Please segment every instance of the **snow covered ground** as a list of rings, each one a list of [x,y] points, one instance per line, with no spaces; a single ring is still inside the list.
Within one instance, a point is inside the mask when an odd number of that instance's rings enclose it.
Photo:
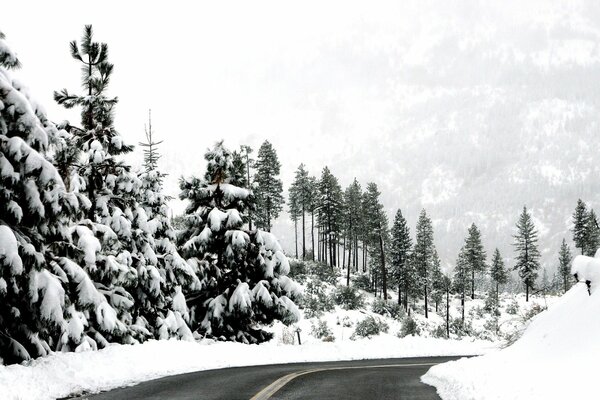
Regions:
[[[600,291],[593,291],[590,296],[585,282],[580,282],[546,310],[535,317],[521,338],[511,346],[479,357],[455,361],[435,366],[421,380],[436,387],[438,392],[444,400],[509,399],[515,400],[558,399],[591,399],[598,398],[598,384],[597,364],[600,357]]]
[[[310,314],[306,303],[301,311],[303,318],[291,328],[277,322],[270,329],[274,335],[274,339],[265,344],[255,345],[207,340],[192,342],[172,340],[166,341],[151,341],[134,346],[112,344],[104,350],[75,353],[57,353],[20,365],[0,366],[0,391],[2,399],[51,399],[77,394],[97,392],[174,374],[228,367],[282,363],[424,356],[476,355],[493,352],[515,332],[521,330],[527,314],[535,307],[544,307],[557,299],[538,297],[526,304],[523,295],[502,294],[498,324],[499,335],[494,333],[492,315],[485,310],[485,293],[477,293],[477,300],[467,300],[465,318],[469,331],[466,335],[451,333],[451,339],[437,338],[435,333],[446,321],[432,309],[427,320],[422,314],[422,303],[415,304],[412,316],[419,331],[419,335],[400,338],[399,333],[406,322],[406,316],[380,315],[373,311],[373,304],[378,300],[371,294],[360,290],[364,303],[359,309],[346,309],[335,303],[335,292],[345,285],[340,277],[337,286],[321,282],[320,292],[325,295],[332,308],[326,311]],[[353,337],[358,324],[368,318],[373,318],[387,326],[386,331],[367,338]],[[454,297],[451,302],[451,318],[460,318],[460,298]],[[296,327],[301,329],[302,346],[297,344]],[[320,281],[313,276],[308,276],[303,285],[305,291],[309,281]],[[327,328],[327,335],[319,335],[316,331],[319,326]]]
[[[325,361],[419,356],[479,354],[491,350],[490,342],[463,340],[459,341],[417,337],[397,338],[391,335],[386,335],[353,341],[347,340],[332,343],[316,342],[300,345],[285,345],[275,341],[260,345],[246,345],[238,343],[205,341],[197,342],[175,341],[151,341],[138,345],[111,345],[104,350],[76,353],[57,353],[33,361],[25,365],[13,365],[0,367],[0,396],[3,400],[22,399],[32,400],[53,399],[79,393],[95,392],[132,384],[164,376],[202,370],[228,367],[311,361]]]

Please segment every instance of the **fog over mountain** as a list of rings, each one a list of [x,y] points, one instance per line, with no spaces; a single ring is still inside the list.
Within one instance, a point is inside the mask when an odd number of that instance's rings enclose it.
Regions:
[[[120,15],[99,10],[91,17],[84,9],[72,11],[79,16],[60,24],[43,18],[45,4],[40,5],[33,24],[40,35],[26,35],[31,27],[0,15],[0,25],[25,64],[21,73],[54,120],[79,119],[52,104],[52,91],[64,87],[77,87],[76,65],[70,59],[67,42],[79,36],[82,20],[94,24],[98,40],[110,43],[115,70],[112,92],[120,97],[115,125],[130,143],[141,141],[148,108],[153,108],[153,124],[159,137],[165,139],[161,168],[169,173],[166,190],[176,197],[178,177],[203,173],[203,150],[222,137],[231,148],[246,143],[256,149],[265,138],[273,143],[279,154],[285,188],[291,183],[295,168],[303,161],[315,175],[327,164],[345,187],[355,176],[364,187],[369,180],[378,183],[391,220],[397,208],[401,208],[414,228],[419,210],[424,207],[434,220],[436,245],[445,264],[452,265],[471,222],[480,226],[489,255],[498,246],[505,257],[512,257],[512,229],[524,204],[531,209],[538,228],[545,264],[553,269],[562,237],[570,239],[570,218],[578,197],[597,207],[600,184],[599,150],[600,74],[600,3],[593,1],[502,1],[492,5],[484,1],[445,2],[421,1],[353,3],[345,2],[307,2],[294,6],[274,2],[210,6],[181,2],[171,9],[123,4]],[[287,250],[293,247],[293,235],[287,214],[282,216],[274,229]],[[58,87],[49,87],[46,79],[49,69],[55,75],[51,82],[64,82]],[[27,4],[11,4],[14,13],[26,12]],[[173,201],[174,210],[182,211],[182,203]]]

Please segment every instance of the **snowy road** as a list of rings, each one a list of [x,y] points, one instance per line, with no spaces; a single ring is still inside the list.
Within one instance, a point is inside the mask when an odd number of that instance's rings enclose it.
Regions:
[[[427,357],[377,360],[271,365],[211,370],[172,376],[142,383],[138,385],[114,390],[85,398],[97,400],[164,399],[176,400],[181,399],[228,399],[258,400],[275,399],[397,399],[439,399],[434,388],[420,382],[420,377],[434,364],[456,359],[459,357]]]

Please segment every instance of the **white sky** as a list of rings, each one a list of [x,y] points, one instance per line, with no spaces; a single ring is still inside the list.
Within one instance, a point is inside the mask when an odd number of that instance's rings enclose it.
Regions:
[[[84,24],[94,25],[95,39],[110,44],[110,61],[116,65],[110,92],[120,98],[116,111],[116,126],[129,144],[143,140],[148,108],[152,108],[154,129],[159,139],[163,139],[161,168],[170,174],[165,189],[176,197],[179,176],[203,173],[205,148],[223,137],[230,148],[247,143],[256,149],[265,138],[272,141],[280,157],[284,187],[290,184],[295,168],[303,161],[315,175],[327,164],[345,187],[356,175],[364,186],[370,179],[381,186],[388,211],[407,206],[410,225],[414,225],[419,208],[455,197],[470,183],[461,171],[473,169],[459,156],[455,166],[449,161],[428,171],[425,177],[415,174],[440,160],[426,145],[415,147],[443,131],[445,140],[465,141],[476,147],[485,139],[478,136],[482,128],[499,137],[512,115],[473,114],[472,110],[504,98],[514,98],[512,90],[536,86],[525,94],[543,92],[547,98],[562,96],[560,84],[583,74],[571,68],[598,65],[599,7],[592,1],[407,1],[387,2],[315,1],[289,2],[111,1],[10,1],[0,7],[0,28],[24,65],[18,74],[55,121],[80,119],[78,112],[68,112],[53,103],[52,92],[59,89],[79,90],[79,66],[69,55],[68,41],[80,38]],[[548,88],[544,76],[560,67],[572,70],[553,81],[557,87]],[[585,97],[586,84],[574,96]],[[141,149],[137,149],[134,163],[140,163]],[[405,188],[409,178],[415,188]],[[481,155],[485,162],[490,163],[488,154]]]

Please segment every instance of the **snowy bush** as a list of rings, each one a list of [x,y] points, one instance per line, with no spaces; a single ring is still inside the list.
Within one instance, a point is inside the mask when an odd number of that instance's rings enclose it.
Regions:
[[[321,316],[325,312],[333,310],[334,306],[333,299],[327,293],[327,286],[323,283],[315,279],[313,279],[308,281],[301,304],[305,311],[305,316],[309,318]]]
[[[524,323],[528,321],[540,313],[546,310],[548,308],[537,303],[533,303],[531,307],[526,310],[522,317]]]
[[[340,320],[339,316],[337,316],[336,320],[336,324],[345,327],[351,327],[353,324],[351,319],[346,315]]]
[[[432,336],[436,338],[447,338],[447,334],[446,327],[445,325],[437,325],[431,332],[431,336]]]
[[[402,338],[408,336],[408,335],[415,336],[420,334],[420,329],[417,324],[415,320],[412,316],[408,316],[403,319],[401,329],[398,334],[398,336]]]
[[[289,263],[290,265],[290,271],[288,275],[291,278],[300,283],[304,283],[307,278],[306,274],[310,271],[307,265],[303,260],[291,259]]]
[[[387,333],[389,329],[388,323],[372,316],[369,316],[364,319],[356,323],[355,329],[352,335],[351,334],[351,339],[362,338],[367,338],[378,335],[383,332],[383,333]]]
[[[319,339],[322,339],[328,337],[333,337],[333,333],[331,329],[329,327],[326,321],[321,319],[319,319],[315,322],[311,322],[311,335]]]
[[[404,315],[404,310],[397,302],[393,301],[386,301],[382,299],[375,299],[372,304],[371,310],[378,314],[392,318],[397,319]]]
[[[372,292],[371,281],[370,277],[366,274],[361,274],[352,278],[352,286],[356,288],[356,289],[363,290],[368,292]]]
[[[336,290],[334,295],[335,303],[343,308],[347,310],[353,310],[361,308],[364,306],[364,299],[363,295],[359,293],[357,289],[353,287],[343,286],[339,286]]]
[[[509,314],[514,315],[518,313],[519,311],[519,305],[516,299],[513,300],[513,301],[509,303],[506,307],[506,312]]]
[[[495,314],[495,315],[499,316],[500,314],[499,305],[500,307],[499,301],[496,300],[496,296],[494,291],[491,291],[486,297],[484,305],[484,310],[489,313]]]
[[[463,322],[460,318],[451,319],[450,326],[450,332],[455,335],[459,337],[470,336],[474,336],[475,334],[472,325],[471,320],[467,319]]]

